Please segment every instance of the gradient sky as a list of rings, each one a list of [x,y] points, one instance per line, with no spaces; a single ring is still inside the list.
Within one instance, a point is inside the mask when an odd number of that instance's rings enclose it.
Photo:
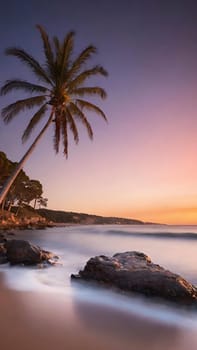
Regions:
[[[149,221],[178,224],[197,224],[197,4],[196,0],[161,0],[118,0],[114,1],[74,0],[70,1],[62,0],[51,1],[45,0],[7,0],[1,8],[0,17],[0,82],[12,78],[30,78],[29,72],[14,58],[5,56],[3,52],[7,46],[21,46],[30,52],[38,59],[42,61],[42,51],[39,33],[35,27],[37,23],[43,25],[49,34],[62,37],[70,30],[76,30],[76,52],[80,52],[85,46],[93,43],[99,49],[95,62],[103,65],[109,72],[109,78],[98,78],[97,83],[105,88],[108,94],[107,100],[98,103],[108,116],[108,125],[96,115],[88,115],[94,130],[94,142],[89,140],[84,130],[80,129],[80,141],[77,147],[70,139],[68,160],[64,159],[62,152],[55,156],[53,149],[52,130],[49,130],[25,166],[26,173],[32,178],[39,179],[44,186],[44,196],[49,199],[48,204],[49,208],[111,216],[131,217]],[[7,153],[8,158],[16,161],[20,159],[39,131],[38,127],[25,145],[21,145],[21,136],[31,115],[29,112],[17,117],[7,126],[0,120],[0,149]],[[11,94],[0,99],[0,108],[15,100],[17,95]],[[20,99],[24,96],[17,94]]]

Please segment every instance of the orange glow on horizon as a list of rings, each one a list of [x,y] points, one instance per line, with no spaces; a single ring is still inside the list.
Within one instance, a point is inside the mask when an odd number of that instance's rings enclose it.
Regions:
[[[124,216],[125,217],[137,218],[138,219],[147,222],[151,222],[164,224],[181,225],[197,225],[197,205],[196,207],[178,208],[159,208],[157,207],[142,211],[133,211],[132,213],[128,212],[128,215]]]

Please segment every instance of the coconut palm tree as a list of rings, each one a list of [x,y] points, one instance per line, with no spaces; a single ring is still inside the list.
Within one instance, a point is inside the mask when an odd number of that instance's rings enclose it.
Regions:
[[[36,111],[29,122],[22,136],[22,141],[25,142],[31,134],[34,128],[44,117],[48,118],[44,126],[32,144],[19,163],[14,172],[8,180],[1,191],[0,196],[0,204],[6,195],[11,185],[41,138],[50,125],[54,127],[54,148],[57,153],[59,152],[60,140],[63,144],[63,151],[66,158],[68,154],[68,130],[70,129],[76,143],[80,140],[76,123],[81,122],[87,130],[89,138],[93,139],[93,131],[89,122],[86,116],[86,111],[95,112],[107,121],[106,116],[98,106],[86,99],[86,97],[97,96],[103,99],[107,96],[104,89],[98,86],[85,86],[88,79],[97,75],[107,76],[107,72],[102,66],[98,65],[87,68],[87,64],[89,60],[96,52],[96,48],[91,45],[85,48],[77,57],[73,57],[74,39],[75,32],[69,32],[61,42],[57,37],[50,39],[44,29],[39,24],[37,27],[42,38],[45,60],[44,64],[40,64],[34,57],[21,48],[13,47],[6,49],[5,54],[14,56],[21,61],[33,72],[38,81],[34,83],[19,79],[7,80],[1,89],[1,95],[5,95],[14,90],[21,90],[32,95],[30,97],[19,100],[3,108],[1,115],[5,123],[9,123],[15,116],[21,112],[37,107]]]

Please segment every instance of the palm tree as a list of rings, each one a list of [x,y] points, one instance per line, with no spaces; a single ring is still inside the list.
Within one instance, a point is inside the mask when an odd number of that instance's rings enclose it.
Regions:
[[[22,168],[27,159],[34,149],[42,136],[51,124],[54,128],[54,149],[58,154],[60,142],[62,140],[64,156],[68,157],[68,130],[69,128],[77,144],[79,140],[79,136],[76,122],[79,121],[86,127],[90,139],[93,139],[93,131],[89,122],[86,116],[87,111],[95,112],[107,121],[106,116],[98,106],[83,98],[86,97],[97,96],[103,99],[107,96],[104,89],[98,86],[85,86],[88,79],[97,75],[107,76],[107,72],[102,66],[98,65],[87,68],[86,63],[96,52],[96,48],[91,45],[85,48],[77,57],[73,58],[74,37],[75,33],[71,31],[67,34],[62,42],[56,37],[51,40],[44,29],[39,24],[37,27],[41,35],[45,58],[44,64],[40,64],[34,57],[21,48],[13,47],[6,49],[5,54],[14,56],[27,66],[35,75],[38,82],[34,83],[19,79],[7,80],[1,89],[1,95],[5,95],[14,90],[21,90],[34,95],[29,97],[15,102],[3,108],[1,115],[5,123],[9,123],[19,113],[32,108],[39,107],[29,122],[22,136],[23,143],[28,139],[36,125],[48,114],[46,123],[34,141],[17,166],[15,170],[3,187],[0,194],[0,205],[13,182]]]

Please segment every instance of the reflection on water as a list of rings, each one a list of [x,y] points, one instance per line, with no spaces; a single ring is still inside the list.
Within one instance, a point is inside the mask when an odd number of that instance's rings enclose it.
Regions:
[[[83,297],[79,295],[78,291],[72,295],[68,296],[62,293],[26,293],[21,301],[21,294],[16,296],[12,308],[7,329],[6,322],[3,323],[3,331],[2,335],[9,335],[10,329],[13,329],[12,334],[13,338],[8,336],[1,338],[1,344],[4,350],[11,350],[15,345],[13,339],[17,340],[17,349],[25,350],[28,343],[28,350],[32,350],[36,348],[44,350],[50,350],[57,349],[62,350],[66,349],[81,350],[143,350],[147,349],[160,350],[196,350],[197,343],[195,334],[196,330],[192,325],[187,324],[188,318],[185,319],[185,325],[183,325],[166,320],[156,319],[145,314],[139,314],[137,310],[127,309],[123,306],[124,301],[122,299],[119,305],[114,306],[113,302],[109,302],[110,293],[104,296],[104,302],[91,298],[89,300],[90,294]],[[2,306],[1,311],[7,321],[7,310]]]
[[[182,346],[182,342],[187,333],[187,330],[181,330],[178,326],[165,324],[141,317],[137,314],[125,311],[125,312],[106,306],[94,305],[93,308],[91,304],[87,309],[87,304],[79,302],[75,302],[74,306],[79,318],[89,331],[97,334],[97,338],[100,339],[107,337],[113,341],[115,341],[115,349],[137,349],[144,350],[148,348],[153,349],[165,350],[168,349],[186,349]]]
[[[7,309],[2,304],[1,313],[5,318],[5,322],[2,324],[1,331],[2,331],[1,344],[4,350],[9,350],[13,348],[24,350],[31,350],[35,349],[50,350],[56,349],[61,350],[67,349],[76,350],[142,350],[148,349],[159,350],[196,350],[197,344],[195,334],[193,329],[189,329],[175,325],[164,323],[158,320],[151,320],[141,315],[115,308],[110,305],[99,305],[95,303],[81,300],[77,297],[66,297],[62,294],[51,293],[45,294],[45,298],[42,294],[25,293],[21,303],[21,295],[17,295],[12,303],[12,309],[9,315],[9,323]],[[12,328],[12,336],[9,336],[10,330]]]

